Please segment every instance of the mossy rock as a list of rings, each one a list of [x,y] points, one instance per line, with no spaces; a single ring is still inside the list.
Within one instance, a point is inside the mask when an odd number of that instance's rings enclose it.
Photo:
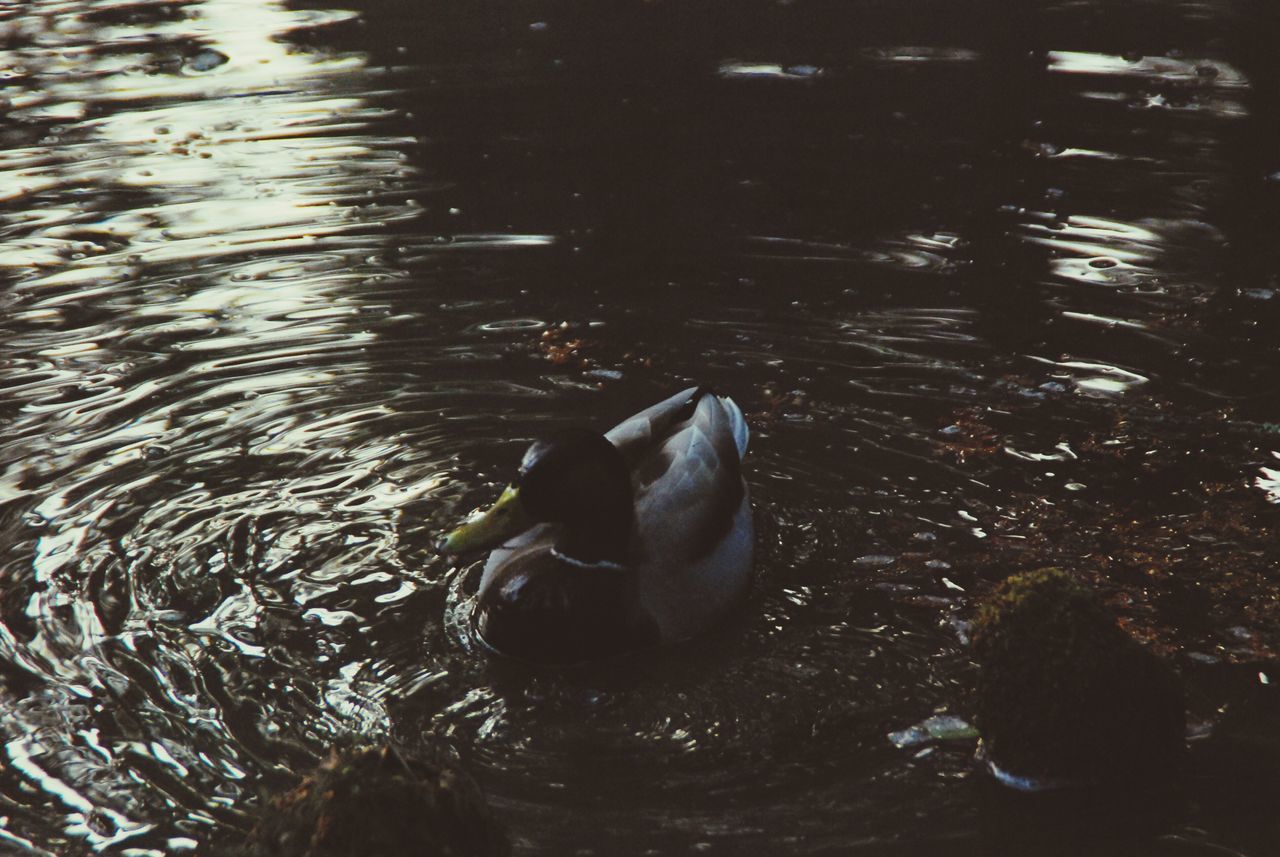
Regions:
[[[1004,771],[1018,777],[1077,784],[1166,781],[1181,770],[1185,753],[1185,709],[1179,679],[1168,665],[1135,642],[1118,625],[1093,592],[1064,571],[1051,568],[1010,576],[981,608],[974,627],[973,650],[981,669],[978,687],[977,718],[989,758]]]
[[[236,853],[248,857],[476,857],[506,857],[510,852],[509,841],[490,813],[477,784],[442,754],[431,758],[403,756],[397,749],[383,747],[336,751],[296,787],[270,801],[243,846]]]

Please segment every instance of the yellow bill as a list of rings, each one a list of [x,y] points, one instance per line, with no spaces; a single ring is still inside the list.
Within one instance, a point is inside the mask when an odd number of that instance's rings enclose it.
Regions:
[[[438,550],[444,553],[459,554],[491,549],[528,528],[531,524],[520,502],[518,490],[515,486],[508,486],[501,496],[489,509],[475,514],[461,525],[443,537],[437,544]]]

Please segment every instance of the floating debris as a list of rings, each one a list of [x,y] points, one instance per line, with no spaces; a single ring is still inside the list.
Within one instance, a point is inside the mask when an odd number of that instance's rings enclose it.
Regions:
[[[198,72],[205,72],[226,64],[230,58],[221,52],[210,48],[205,48],[188,58],[185,64],[188,69]]]
[[[979,737],[979,731],[962,718],[952,715],[933,715],[920,723],[903,730],[889,733],[887,737],[894,746],[900,749],[910,748],[934,742],[950,742],[969,741]]]

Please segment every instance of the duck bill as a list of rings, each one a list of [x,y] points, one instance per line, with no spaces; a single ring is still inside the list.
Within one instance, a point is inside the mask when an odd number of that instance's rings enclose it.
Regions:
[[[490,549],[528,528],[531,524],[520,501],[518,489],[509,485],[496,502],[487,510],[476,514],[441,539],[437,546],[440,552],[454,555]]]

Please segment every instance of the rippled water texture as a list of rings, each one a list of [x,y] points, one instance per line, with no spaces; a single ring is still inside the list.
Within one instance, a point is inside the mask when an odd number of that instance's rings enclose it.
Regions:
[[[1276,656],[1280,326],[1276,16],[1262,3],[986,2],[674,4],[351,2],[346,10],[254,0],[143,2],[0,1],[0,738],[0,852],[174,854],[245,825],[241,813],[348,734],[445,741],[476,774],[522,854],[754,854],[939,853],[978,834],[968,747],[897,750],[886,736],[938,712],[967,716],[973,673],[963,644],[973,599],[1013,568],[1070,563],[1102,588],[1133,630],[1202,681],[1192,720],[1212,721],[1216,669]],[[754,428],[748,475],[758,511],[758,576],[744,608],[709,636],[674,650],[566,674],[495,662],[476,649],[466,623],[472,576],[431,554],[433,534],[493,495],[525,443],[554,424],[606,425],[697,378],[738,399]],[[1274,821],[1200,819],[1174,836],[1264,854]]]

